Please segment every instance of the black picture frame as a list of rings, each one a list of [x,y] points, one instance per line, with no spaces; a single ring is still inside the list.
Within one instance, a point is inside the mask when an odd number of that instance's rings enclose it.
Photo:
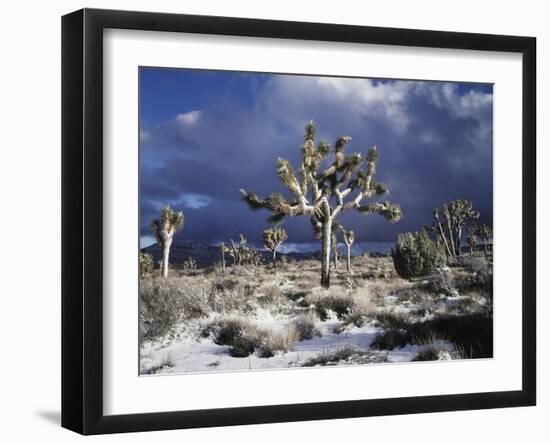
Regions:
[[[342,418],[525,406],[536,405],[536,38],[357,26],[173,14],[83,9],[64,16],[62,20],[62,426],[83,434],[95,434]],[[522,389],[514,391],[492,392],[298,404],[283,404],[263,406],[106,416],[103,412],[102,272],[103,260],[103,146],[103,30],[108,28],[309,40],[508,52],[522,54],[523,83],[522,112],[522,222]]]

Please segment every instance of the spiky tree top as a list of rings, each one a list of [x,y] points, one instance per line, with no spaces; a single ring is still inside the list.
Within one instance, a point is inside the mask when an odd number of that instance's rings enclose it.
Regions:
[[[450,220],[454,226],[462,227],[469,223],[470,223],[479,218],[480,214],[479,211],[473,209],[473,202],[468,200],[459,199],[452,201],[447,205],[443,205],[443,214],[447,220]]]
[[[477,226],[476,227],[474,232],[481,240],[485,241],[492,237],[492,231],[490,227],[484,224],[482,224]]]
[[[280,193],[276,192],[265,198],[260,197],[252,192],[240,190],[244,200],[254,209],[267,209],[273,213],[267,220],[271,223],[279,222],[289,216],[307,215],[311,217],[314,226],[333,222],[341,212],[353,209],[365,214],[376,213],[380,214],[390,221],[398,221],[401,217],[401,208],[387,201],[362,204],[365,199],[386,194],[388,190],[384,184],[376,182],[374,178],[378,153],[376,146],[369,149],[366,159],[359,152],[346,156],[344,153],[345,147],[351,140],[351,136],[342,136],[337,139],[333,148],[334,160],[328,168],[319,173],[319,168],[331,150],[331,146],[322,141],[315,143],[315,125],[312,120],[306,127],[304,144],[302,148],[302,160],[298,175],[288,160],[279,158],[277,162],[277,175],[285,187],[290,191],[291,196],[288,200]]]
[[[177,231],[183,227],[185,218],[183,212],[177,212],[173,211],[169,204],[162,208],[160,218],[156,219],[151,222],[151,228],[158,243],[162,245],[168,237],[170,237]]]
[[[353,243],[355,239],[355,235],[353,230],[349,230],[349,231],[343,229],[342,231],[344,242],[346,245],[347,246],[351,246]]]
[[[265,248],[271,251],[276,250],[280,244],[286,240],[288,236],[285,230],[281,228],[270,228],[263,231],[262,235]]]

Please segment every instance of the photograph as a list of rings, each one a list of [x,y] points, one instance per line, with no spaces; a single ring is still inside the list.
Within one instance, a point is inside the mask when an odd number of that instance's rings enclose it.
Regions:
[[[486,358],[493,358],[493,235],[493,84],[384,79],[139,67],[139,249],[139,375],[255,370]]]

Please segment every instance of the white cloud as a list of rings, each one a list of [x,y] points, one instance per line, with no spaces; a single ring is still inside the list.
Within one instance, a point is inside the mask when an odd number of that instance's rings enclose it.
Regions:
[[[190,193],[191,194],[186,194],[181,198],[181,202],[183,206],[188,208],[197,209],[202,208],[208,206],[211,202],[211,198],[205,195]]]
[[[181,123],[188,126],[193,125],[199,120],[202,114],[202,111],[198,110],[193,110],[185,113],[181,113],[176,116],[176,120]]]
[[[269,99],[278,112],[283,107],[286,114],[293,108],[302,108],[305,104],[316,105],[321,110],[328,112],[345,113],[356,117],[358,124],[366,115],[373,119],[378,120],[383,119],[394,129],[402,131],[407,127],[409,120],[407,116],[407,108],[409,96],[413,86],[413,82],[402,81],[390,82],[378,82],[368,79],[362,79],[331,77],[300,77],[283,76],[274,77],[269,89]]]

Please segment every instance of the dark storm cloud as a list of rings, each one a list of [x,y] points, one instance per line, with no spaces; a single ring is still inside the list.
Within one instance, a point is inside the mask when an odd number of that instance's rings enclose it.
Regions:
[[[372,145],[378,145],[380,156],[377,166],[377,180],[387,183],[391,190],[389,200],[402,206],[404,219],[392,225],[375,215],[344,214],[340,221],[356,231],[357,241],[393,241],[398,232],[420,230],[424,224],[429,224],[433,208],[456,198],[469,198],[481,212],[483,221],[492,224],[492,94],[472,89],[464,94],[455,84],[428,82],[378,82],[356,79],[274,76],[255,86],[255,99],[247,106],[227,98],[204,109],[184,109],[169,121],[150,127],[141,127],[141,235],[149,235],[148,225],[163,204],[169,203],[186,213],[186,225],[179,238],[200,240],[209,243],[236,238],[240,232],[258,244],[268,215],[265,211],[251,211],[240,199],[238,190],[242,187],[262,195],[285,190],[276,177],[275,166],[277,157],[287,158],[298,168],[304,125],[313,117],[319,128],[318,136],[332,143],[337,136],[349,133],[353,138],[347,152],[365,152]],[[292,243],[307,243],[313,240],[311,227],[307,217],[284,221]]]

